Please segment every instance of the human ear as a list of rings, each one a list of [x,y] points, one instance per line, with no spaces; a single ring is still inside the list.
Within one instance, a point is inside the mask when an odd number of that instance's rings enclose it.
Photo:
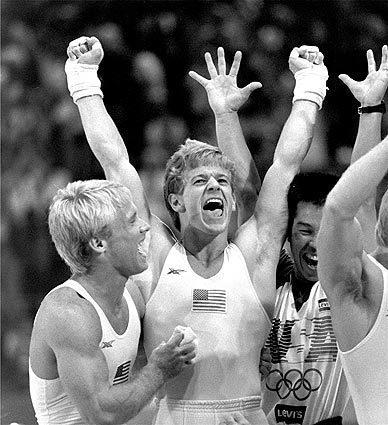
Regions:
[[[168,198],[168,200],[172,209],[176,212],[180,213],[184,213],[186,210],[183,201],[179,195],[175,194],[170,194]]]
[[[106,248],[106,242],[105,240],[100,238],[94,237],[89,241],[89,245],[93,251],[100,253],[105,252]]]

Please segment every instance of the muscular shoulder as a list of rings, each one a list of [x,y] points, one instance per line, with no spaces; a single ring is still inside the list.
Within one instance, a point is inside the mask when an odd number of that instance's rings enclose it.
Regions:
[[[96,311],[89,301],[79,296],[77,292],[70,288],[60,288],[47,295],[43,301],[40,307],[34,324],[35,330],[41,332],[49,346],[55,346],[62,343],[72,341],[75,343],[85,344],[85,342],[98,344],[102,336],[102,332],[99,317]]]

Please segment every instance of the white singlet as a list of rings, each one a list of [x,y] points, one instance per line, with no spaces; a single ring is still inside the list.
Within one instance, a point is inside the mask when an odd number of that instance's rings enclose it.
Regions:
[[[86,290],[77,282],[73,280],[69,280],[53,289],[50,293],[59,288],[68,287],[73,289],[81,296],[91,303],[99,315],[102,331],[102,337],[100,343],[100,348],[105,356],[107,362],[109,373],[109,381],[111,385],[119,385],[129,380],[131,369],[137,354],[138,343],[140,335],[140,321],[136,308],[128,291],[124,288],[124,297],[127,303],[129,315],[128,324],[124,333],[120,335],[115,332],[103,311]],[[36,416],[39,425],[65,424],[78,425],[84,425],[85,423],[81,417],[75,405],[64,390],[61,382],[60,377],[51,380],[41,379],[33,372],[30,364],[29,370],[30,388],[30,393]]]
[[[375,322],[371,329],[364,339],[351,350],[344,352],[339,351],[342,359],[344,369],[348,380],[350,392],[352,396],[359,425],[384,425],[388,424],[388,270],[375,260],[371,255],[367,256],[382,270],[384,283],[383,295],[379,312]]]
[[[166,384],[167,404],[172,408],[182,409],[182,405],[187,401],[187,409],[205,412],[208,408],[213,410],[217,400],[223,400],[219,405],[222,409],[226,400],[233,400],[234,407],[238,398],[241,408],[252,406],[251,396],[259,397],[254,403],[260,412],[255,423],[266,423],[265,417],[261,409],[261,382],[259,368],[259,357],[270,328],[270,321],[253,287],[243,255],[236,245],[230,244],[225,248],[222,268],[215,276],[205,279],[194,272],[189,264],[184,247],[177,242],[171,249],[167,257],[155,290],[147,304],[143,326],[144,332],[144,345],[148,355],[160,342],[168,340],[177,325],[190,326],[198,337],[198,354],[194,365],[186,369],[174,379]],[[172,423],[183,423],[177,416]],[[163,419],[158,417],[157,422],[164,425]],[[188,418],[184,423],[188,424],[192,423]],[[195,408],[195,400],[199,403]]]
[[[337,416],[342,416],[349,399],[349,391],[339,357],[337,344],[332,325],[330,307],[325,294],[319,282],[315,283],[311,290],[308,300],[302,305],[299,311],[296,310],[291,284],[288,282],[278,289],[271,331],[266,346],[271,351],[271,370],[263,384],[263,408],[271,425],[279,423],[310,425],[322,420]]]

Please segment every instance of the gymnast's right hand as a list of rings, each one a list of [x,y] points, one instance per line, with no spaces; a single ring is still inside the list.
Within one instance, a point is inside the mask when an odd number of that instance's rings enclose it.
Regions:
[[[181,331],[175,331],[167,342],[163,342],[153,350],[148,362],[153,364],[162,372],[164,379],[168,380],[176,376],[186,367],[192,364],[192,360],[195,358],[196,352],[196,345],[194,341],[180,346],[180,344],[184,337],[184,333]]]
[[[70,42],[67,49],[67,54],[70,60],[77,60],[77,63],[81,64],[90,65],[99,65],[104,56],[104,52],[101,44],[99,40],[95,37],[90,37],[82,36]]]

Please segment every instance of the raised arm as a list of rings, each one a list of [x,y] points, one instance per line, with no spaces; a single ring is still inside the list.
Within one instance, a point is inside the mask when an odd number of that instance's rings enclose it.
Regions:
[[[100,88],[101,84],[97,74],[98,67],[104,55],[102,46],[96,37],[80,37],[69,44],[67,52],[69,58],[65,67],[70,94],[78,107],[86,136],[91,149],[101,165],[108,180],[117,181],[130,188],[139,216],[150,223],[151,219],[149,207],[139,175],[130,162],[125,144],[116,126],[106,110],[103,100],[103,95]]]
[[[205,59],[210,77],[210,81],[193,71],[188,72],[190,76],[201,84],[206,90],[210,106],[215,116],[217,141],[220,148],[235,163],[237,172],[237,200],[239,216],[239,223],[245,222],[253,213],[261,183],[260,178],[242,132],[237,112],[249,97],[252,91],[261,87],[261,83],[253,82],[242,88],[237,88],[237,77],[242,55],[240,51],[236,52],[233,63],[227,75],[224,49],[219,47],[217,51],[218,57],[218,72],[209,52],[205,53]]]
[[[376,71],[376,64],[372,50],[367,50],[368,76],[362,81],[355,81],[345,74],[339,75],[339,78],[345,83],[352,93],[355,98],[360,104],[362,113],[360,113],[358,131],[351,159],[351,163],[353,163],[381,141],[381,130],[382,110],[379,111],[376,109],[381,108],[382,102],[388,86],[388,50],[385,44],[382,49],[382,57],[380,67]],[[363,247],[368,252],[372,252],[376,247],[375,231],[376,219],[376,190],[374,190],[366,201],[361,206],[357,214],[357,218],[361,226],[363,235]],[[374,107],[369,113],[370,107]]]
[[[183,338],[183,333],[175,333],[168,342],[160,344],[152,353],[147,364],[138,373],[127,382],[117,385],[110,385],[107,363],[104,355],[99,346],[101,338],[101,329],[98,318],[92,307],[82,305],[76,299],[74,303],[55,302],[40,315],[47,315],[43,331],[47,337],[46,342],[55,355],[59,376],[66,392],[75,403],[81,415],[87,423],[100,425],[124,423],[138,414],[165,382],[175,376],[192,361],[195,355],[195,344],[191,343],[179,346]]]
[[[289,58],[290,69],[294,74],[296,82],[291,113],[283,128],[275,151],[273,164],[269,169],[264,179],[255,210],[255,218],[260,234],[266,241],[267,237],[274,249],[279,251],[284,242],[288,220],[287,193],[292,180],[299,171],[302,163],[311,145],[314,127],[318,111],[321,107],[326,91],[326,82],[328,75],[326,67],[323,63],[323,56],[315,46],[303,46],[293,49]]]
[[[333,321],[337,322],[338,333],[342,328],[344,320],[354,323],[353,330],[346,326],[347,330],[340,334],[340,338],[350,342],[351,346],[367,333],[372,322],[370,314],[376,314],[376,306],[380,305],[382,281],[378,284],[378,274],[375,267],[363,249],[363,241],[361,227],[355,217],[360,207],[369,197],[383,178],[388,169],[388,137],[349,167],[342,176],[328,196],[324,207],[321,225],[317,240],[317,247],[319,260],[318,267],[318,276],[333,309]]]

